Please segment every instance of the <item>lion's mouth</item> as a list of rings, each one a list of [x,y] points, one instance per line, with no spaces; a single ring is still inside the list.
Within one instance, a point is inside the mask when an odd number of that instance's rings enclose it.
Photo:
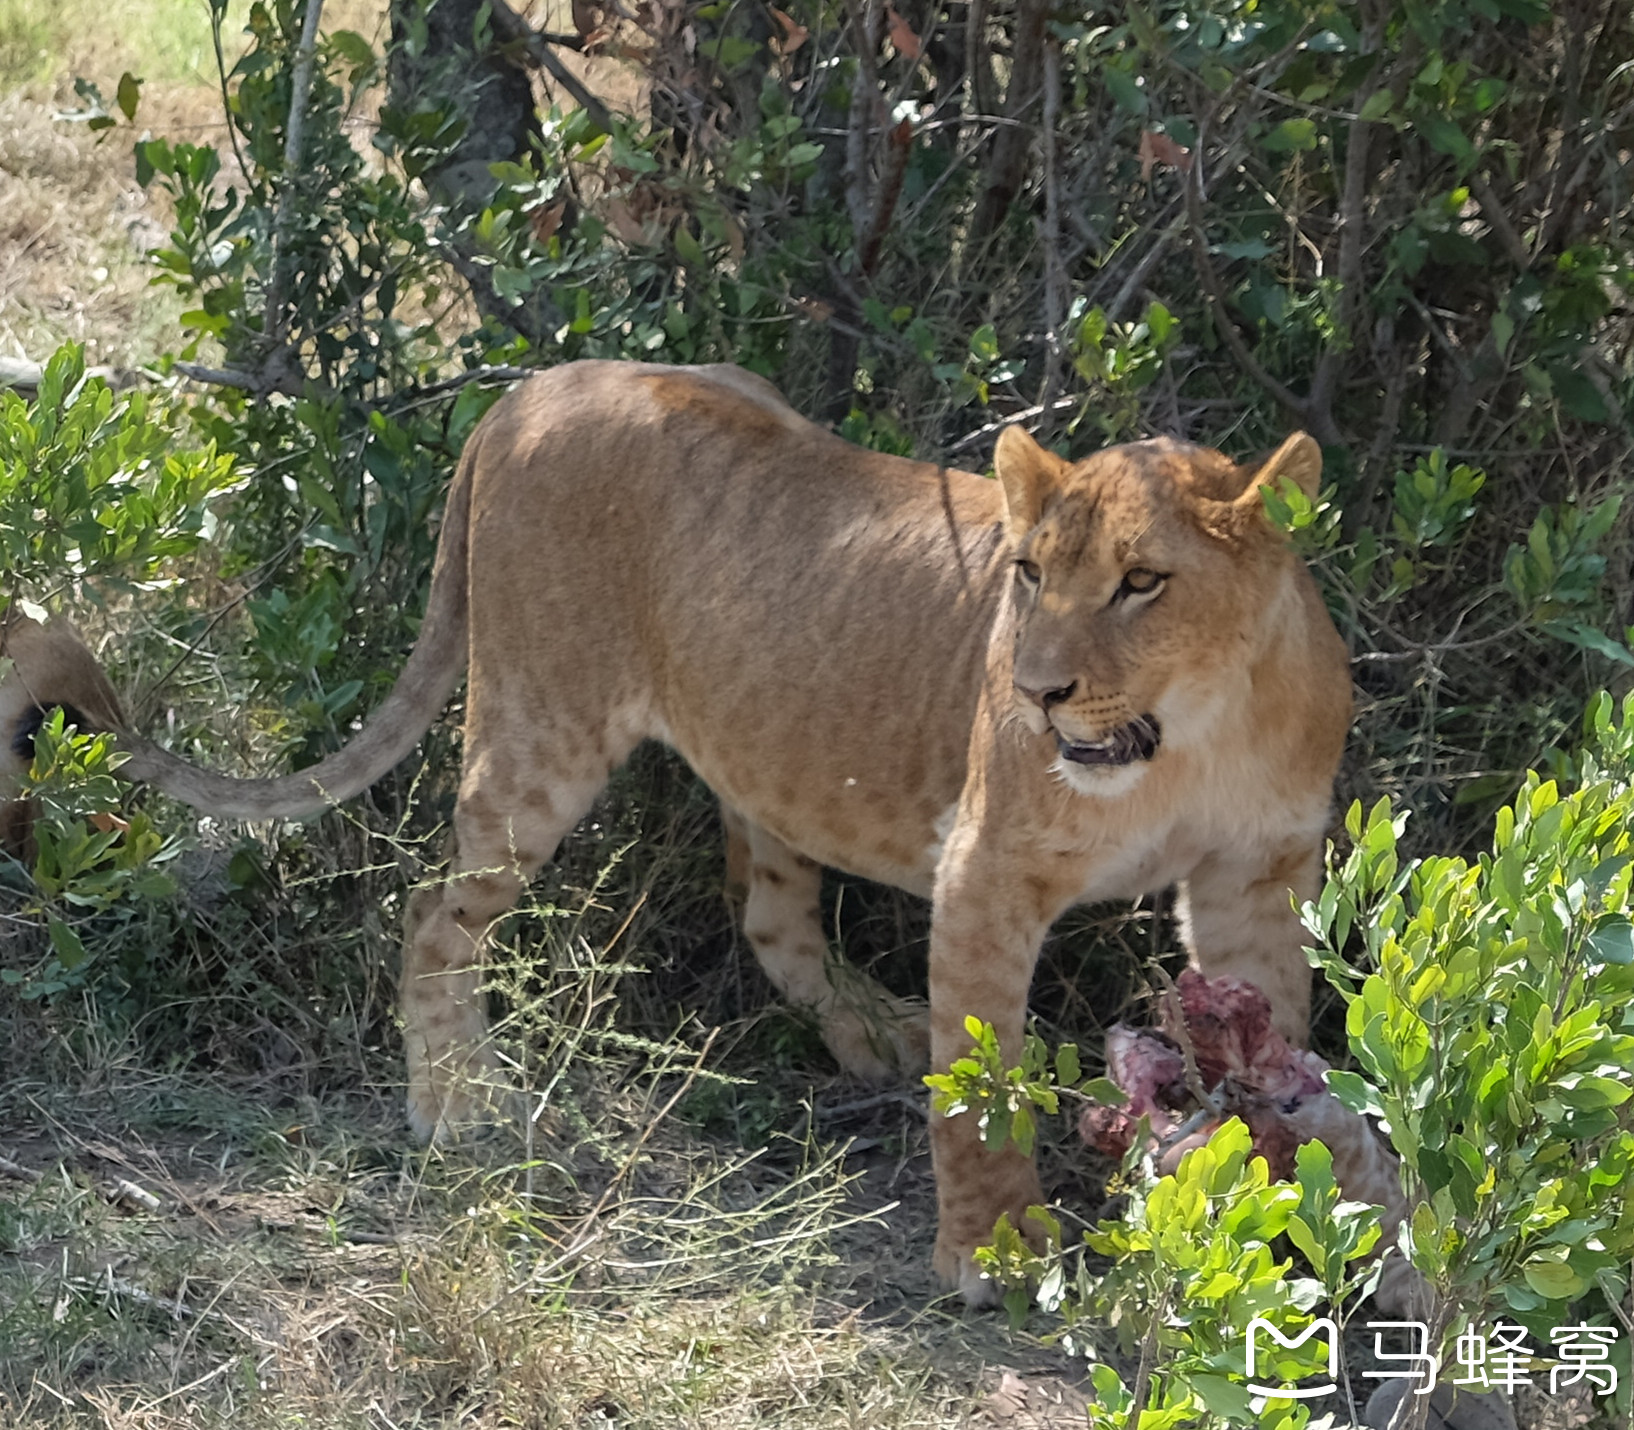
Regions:
[[[1061,758],[1074,763],[1091,766],[1123,766],[1152,759],[1161,742],[1161,730],[1156,718],[1148,713],[1115,730],[1100,741],[1080,741],[1068,740],[1057,732],[1056,741]]]

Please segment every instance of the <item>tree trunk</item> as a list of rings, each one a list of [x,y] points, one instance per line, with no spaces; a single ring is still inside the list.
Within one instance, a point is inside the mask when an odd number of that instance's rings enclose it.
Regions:
[[[484,21],[485,40],[478,49],[476,26],[488,7],[484,0],[391,0],[390,15],[392,45],[388,71],[388,104],[407,113],[453,104],[466,128],[448,155],[423,177],[435,196],[459,213],[481,208],[495,190],[490,164],[524,159],[540,130],[529,71],[503,50]]]

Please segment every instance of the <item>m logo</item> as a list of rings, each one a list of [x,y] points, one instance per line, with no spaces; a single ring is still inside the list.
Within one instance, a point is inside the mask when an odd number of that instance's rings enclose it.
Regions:
[[[1272,1322],[1257,1316],[1248,1323],[1246,1365],[1250,1392],[1281,1398],[1307,1399],[1336,1393],[1339,1334],[1336,1324],[1330,1317],[1318,1318],[1300,1332],[1286,1337]],[[1330,1382],[1309,1388],[1292,1388],[1254,1384],[1258,1357],[1258,1345],[1256,1331],[1263,1331],[1284,1350],[1295,1350],[1322,1330],[1327,1334],[1327,1372]]]

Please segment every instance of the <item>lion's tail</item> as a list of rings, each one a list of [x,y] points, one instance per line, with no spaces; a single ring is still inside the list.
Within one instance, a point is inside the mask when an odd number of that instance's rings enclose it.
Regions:
[[[292,774],[270,778],[239,779],[203,770],[137,735],[122,731],[118,744],[131,756],[120,773],[152,784],[174,799],[220,817],[255,821],[309,819],[363,791],[409,754],[449,700],[466,666],[468,655],[468,545],[473,464],[481,432],[468,441],[448,496],[427,605],[419,636],[392,690],[349,744],[316,764]]]

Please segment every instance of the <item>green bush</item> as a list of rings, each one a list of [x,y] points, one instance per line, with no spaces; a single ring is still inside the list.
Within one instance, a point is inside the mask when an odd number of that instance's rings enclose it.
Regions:
[[[1634,1253],[1634,1135],[1627,1113],[1634,1086],[1634,695],[1620,707],[1604,694],[1590,708],[1569,791],[1535,774],[1497,818],[1491,851],[1472,862],[1447,856],[1403,860],[1396,845],[1406,819],[1382,802],[1367,815],[1355,804],[1346,819],[1353,848],[1304,915],[1318,946],[1311,955],[1343,997],[1354,1069],[1329,1072],[1328,1085],[1348,1108],[1379,1118],[1398,1156],[1411,1214],[1399,1227],[1400,1249],[1430,1292],[1427,1348],[1449,1372],[1458,1366],[1459,1337],[1502,1320],[1524,1328],[1545,1357],[1553,1328],[1594,1322],[1630,1333],[1624,1305]],[[1109,1326],[1142,1366],[1133,1391],[1107,1366],[1096,1370],[1096,1424],[1121,1424],[1138,1404],[1141,1425],[1304,1423],[1304,1408],[1252,1410],[1244,1393],[1243,1334],[1250,1317],[1330,1301],[1342,1323],[1375,1282],[1350,1264],[1375,1247],[1370,1209],[1339,1201],[1326,1148],[1313,1142],[1300,1149],[1298,1184],[1273,1184],[1235,1119],[1167,1176],[1153,1176],[1139,1137],[1130,1158],[1131,1204],[1125,1218],[1084,1234],[1084,1247],[1114,1260],[1110,1270],[1092,1275],[1079,1248],[1064,1248],[1055,1218],[1034,1209],[1047,1249],[1038,1255],[1003,1221],[981,1264],[1010,1285],[1008,1305],[1018,1320],[1034,1302],[1078,1349],[1096,1352],[1090,1327]],[[981,1116],[989,1147],[1033,1144],[1036,1110],[1055,1112],[1062,1089],[1111,1101],[1117,1090],[1080,1082],[1076,1049],[1062,1049],[1052,1069],[1041,1042],[1030,1038],[1024,1063],[1006,1069],[990,1028],[972,1019],[975,1050],[931,1083],[939,1114]],[[1283,1233],[1314,1275],[1293,1278],[1270,1246]],[[1616,1403],[1627,1414],[1631,1387],[1620,1377]],[[1285,1367],[1288,1384],[1314,1369],[1307,1363]]]
[[[1497,819],[1491,850],[1474,861],[1445,856],[1403,861],[1396,848],[1404,816],[1381,804],[1366,816],[1353,805],[1346,822],[1355,847],[1306,916],[1322,967],[1347,1000],[1347,1034],[1359,1071],[1331,1073],[1332,1088],[1348,1106],[1382,1117],[1402,1162],[1404,1185],[1414,1208],[1402,1248],[1438,1295],[1446,1337],[1500,1309],[1544,1340],[1572,1303],[1589,1294],[1615,1307],[1626,1294],[1634,1243],[1634,1135],[1626,1114],[1634,1056],[1634,928],[1630,887],[1634,860],[1634,696],[1620,710],[1604,695],[1591,708],[1570,791],[1534,773]],[[1366,973],[1345,960],[1353,932],[1366,955]]]

